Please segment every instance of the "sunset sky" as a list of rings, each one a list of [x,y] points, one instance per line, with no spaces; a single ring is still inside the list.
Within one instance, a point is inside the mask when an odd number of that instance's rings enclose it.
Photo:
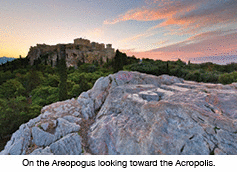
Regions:
[[[175,60],[179,58],[185,61],[189,60],[194,61],[209,59],[224,61],[237,61],[237,0],[0,0],[0,56],[13,57],[26,56],[31,45],[34,46],[38,43],[44,43],[52,45],[59,43],[72,43],[73,39],[82,37],[100,43],[111,43],[115,49],[117,49],[140,58],[144,57],[165,60]]]

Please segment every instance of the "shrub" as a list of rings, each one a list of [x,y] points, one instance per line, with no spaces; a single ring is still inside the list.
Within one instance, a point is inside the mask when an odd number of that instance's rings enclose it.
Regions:
[[[219,82],[223,84],[230,84],[234,82],[237,82],[237,71],[230,73],[225,73],[219,76]]]
[[[26,97],[22,96],[18,96],[15,98],[13,98],[9,100],[0,99],[0,137],[3,137],[10,134],[14,132],[18,129],[21,124],[26,122],[30,119],[35,117],[40,114],[40,111],[41,107],[37,106],[38,107],[34,106],[33,107],[29,105]]]
[[[25,89],[21,83],[15,79],[12,79],[8,80],[0,86],[0,97],[8,99],[21,95],[25,92]]]
[[[48,78],[46,79],[44,84],[45,86],[58,87],[59,81],[59,76],[55,74],[50,74],[46,77]]]
[[[201,80],[201,75],[199,71],[197,70],[193,71],[191,71],[188,73],[187,74],[185,77],[186,80],[188,80],[200,82]]]
[[[32,103],[40,106],[44,106],[50,104],[54,102],[59,101],[58,96],[58,88],[49,86],[41,86],[39,87],[38,87],[31,92],[32,98]]]

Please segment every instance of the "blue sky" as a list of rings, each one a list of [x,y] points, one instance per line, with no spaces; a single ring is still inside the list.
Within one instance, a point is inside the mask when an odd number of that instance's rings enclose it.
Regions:
[[[199,57],[218,56],[232,57],[237,55],[237,15],[236,11],[237,7],[237,1],[233,0],[150,0],[132,0],[128,1],[122,0],[26,0],[2,0],[0,3],[0,56],[19,57],[19,55],[26,56],[30,46],[34,46],[38,43],[54,44],[61,43],[72,43],[75,38],[83,37],[97,42],[112,43],[114,48],[135,56],[140,57],[168,60],[180,58],[186,60]]]

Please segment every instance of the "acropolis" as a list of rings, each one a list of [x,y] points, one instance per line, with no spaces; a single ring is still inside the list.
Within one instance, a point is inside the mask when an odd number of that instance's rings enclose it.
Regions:
[[[36,44],[36,46],[32,47],[31,46],[27,56],[30,60],[30,64],[33,65],[35,60],[41,58],[42,61],[45,61],[45,63],[50,64],[55,67],[58,56],[59,46],[64,45],[65,47],[66,57],[66,61],[67,67],[73,66],[76,67],[79,62],[84,63],[92,63],[95,61],[101,62],[100,61],[106,62],[108,58],[109,59],[113,58],[115,55],[115,51],[112,47],[112,44],[106,44],[106,47],[104,43],[90,42],[90,40],[81,38],[76,38],[78,39],[74,39],[74,43],[64,44],[51,45],[41,44]]]

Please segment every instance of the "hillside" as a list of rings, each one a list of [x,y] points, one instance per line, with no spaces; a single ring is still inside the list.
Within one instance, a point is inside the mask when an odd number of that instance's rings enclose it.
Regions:
[[[115,74],[112,74],[106,77],[102,77],[97,80],[92,89],[82,93],[78,98],[56,103],[43,107],[39,116],[20,126],[19,130],[14,133],[11,139],[7,144],[1,154],[51,154],[59,155],[66,154],[99,154],[122,155],[127,154],[132,155],[145,154],[149,155],[158,154],[164,154],[181,155],[185,154],[204,155],[213,154],[217,155],[224,154],[237,154],[237,127],[236,123],[237,115],[236,111],[237,95],[237,82],[229,85],[215,84],[209,84],[186,81],[180,78],[166,75],[157,76],[144,74],[137,72],[131,72],[121,71]]]
[[[14,132],[19,129],[20,125],[38,116],[43,107],[53,103],[57,102],[61,99],[59,95],[60,85],[60,67],[58,66],[53,67],[51,64],[46,64],[42,61],[31,66],[28,58],[20,58],[0,66],[0,147],[1,151]],[[210,63],[196,64],[189,63],[187,64],[180,60],[176,61],[166,61],[146,59],[140,60],[133,57],[129,57],[124,53],[122,53],[117,50],[114,58],[105,62],[101,61],[94,61],[92,64],[88,63],[82,63],[76,68],[71,67],[66,69],[66,81],[63,81],[66,87],[66,91],[63,89],[66,94],[63,100],[75,98],[75,99],[82,93],[92,88],[96,80],[101,77],[104,77],[122,70],[135,71],[159,76],[164,74],[172,76],[176,76],[183,79],[197,82],[230,84],[237,81],[237,65],[233,63],[226,65],[219,65]]]

